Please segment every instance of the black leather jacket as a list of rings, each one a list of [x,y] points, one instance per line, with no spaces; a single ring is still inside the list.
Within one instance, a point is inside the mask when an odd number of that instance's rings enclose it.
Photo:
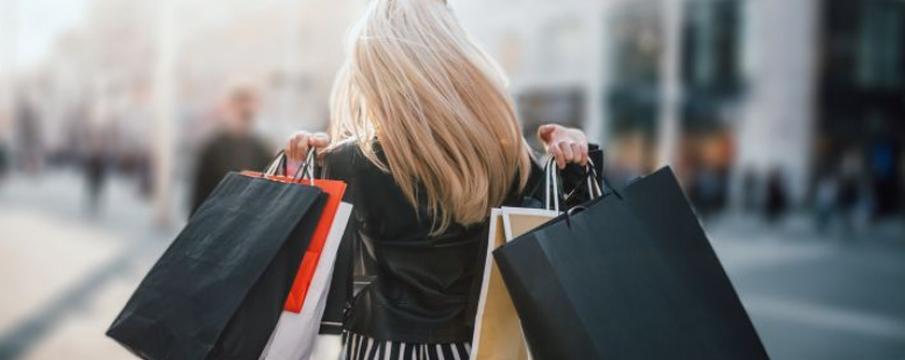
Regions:
[[[398,341],[412,343],[445,343],[470,341],[486,251],[487,223],[469,227],[453,225],[441,236],[429,236],[432,221],[424,206],[412,207],[389,173],[382,171],[365,158],[357,144],[348,143],[333,150],[325,157],[323,174],[325,178],[345,181],[348,185],[345,200],[354,205],[353,215],[337,260],[335,276],[325,320],[325,332],[332,332],[329,323],[341,324],[345,330],[384,341]],[[538,208],[543,195],[543,170],[535,163],[525,192],[512,195],[506,205],[519,207],[532,202]],[[563,173],[565,191],[581,192],[584,170],[574,166]],[[368,284],[352,298],[350,271],[358,282]],[[591,155],[596,164],[601,164],[601,153],[593,149]],[[582,201],[587,194],[579,194],[574,201]]]

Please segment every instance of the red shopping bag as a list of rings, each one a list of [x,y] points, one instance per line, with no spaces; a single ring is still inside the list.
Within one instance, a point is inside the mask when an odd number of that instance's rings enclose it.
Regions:
[[[316,179],[303,179],[286,176],[266,176],[270,179],[290,183],[294,182],[312,185],[321,189],[328,198],[320,220],[311,239],[310,244],[304,255],[303,259],[295,278],[292,289],[283,309],[299,314],[303,306],[304,300],[313,277],[318,262],[336,213],[346,189],[346,184],[340,181]],[[249,172],[242,173],[253,176],[261,176],[261,173]]]

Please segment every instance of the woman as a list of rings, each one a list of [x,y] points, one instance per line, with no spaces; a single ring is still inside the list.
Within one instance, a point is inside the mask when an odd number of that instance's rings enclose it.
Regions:
[[[350,55],[337,77],[332,100],[332,136],[300,133],[289,139],[286,151],[292,159],[301,159],[310,147],[320,148],[325,177],[348,183],[347,200],[355,205],[351,230],[358,238],[377,277],[356,296],[345,317],[345,358],[349,360],[368,359],[468,359],[477,291],[481,276],[489,210],[505,204],[518,205],[531,184],[537,184],[542,176],[524,140],[503,75],[485,53],[472,43],[443,0],[374,0],[352,33]],[[547,124],[538,131],[541,139],[562,169],[569,164],[584,165],[588,158],[588,144],[582,131]]]

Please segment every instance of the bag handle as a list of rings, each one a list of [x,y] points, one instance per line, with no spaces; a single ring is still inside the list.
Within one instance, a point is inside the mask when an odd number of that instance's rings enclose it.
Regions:
[[[281,172],[284,176],[288,176],[288,158],[286,155],[285,150],[280,150],[271,162],[261,173],[261,177],[272,176],[278,176]],[[292,177],[293,181],[306,177],[310,180],[310,185],[314,186],[314,172],[313,168],[315,161],[315,149],[311,148],[307,153],[305,161],[301,164]]]
[[[622,195],[616,188],[611,185],[610,180],[608,174],[610,173],[607,169],[606,153],[604,152],[602,155],[602,161],[601,168],[603,175],[599,177],[603,186],[601,189],[599,186],[601,184],[598,184],[598,188],[602,197],[611,194],[615,195],[618,199],[622,200],[623,199]],[[596,173],[596,167],[592,168],[595,173],[595,178],[598,177]]]
[[[546,162],[544,169],[545,171],[545,210],[553,210],[558,214],[560,211],[560,206],[565,204],[565,200],[563,194],[563,189],[561,184],[559,171],[555,163],[555,159],[551,156]]]
[[[604,155],[601,168],[603,172],[603,176],[598,175],[594,162],[590,159],[588,159],[589,165],[586,169],[586,176],[589,188],[589,193],[592,199],[603,197],[611,194],[620,200],[624,200],[622,194],[615,188],[611,186],[607,174],[605,153]],[[568,209],[565,213],[565,222],[567,227],[571,228],[571,216],[588,209],[585,205],[579,205]],[[595,180],[599,178],[603,185],[603,187]],[[603,190],[605,189],[609,190],[606,192]],[[597,194],[595,197],[595,189]]]
[[[587,182],[590,199],[598,198],[604,196],[604,194],[599,182],[596,180],[600,177],[597,172],[596,167],[592,159],[588,159],[588,163],[586,166],[586,173],[585,177]]]
[[[565,203],[568,196],[564,195],[564,190],[559,169],[555,166],[555,159],[551,157],[545,164],[545,208],[548,210],[553,210],[559,213],[561,208],[565,208]],[[597,180],[599,178],[594,161],[588,158],[588,163],[585,167],[585,181],[588,187],[588,193],[591,199],[595,199],[604,196],[603,190]]]
[[[301,178],[305,178],[309,179],[309,185],[314,186],[314,181],[315,179],[313,167],[314,167],[316,159],[316,151],[313,147],[308,150],[305,161],[297,168],[293,176],[293,181]],[[288,174],[288,162],[284,162],[283,170],[284,174]]]
[[[261,176],[259,177],[274,176],[276,175],[280,168],[284,167],[286,157],[285,154],[285,150],[279,150],[272,161],[260,172]]]

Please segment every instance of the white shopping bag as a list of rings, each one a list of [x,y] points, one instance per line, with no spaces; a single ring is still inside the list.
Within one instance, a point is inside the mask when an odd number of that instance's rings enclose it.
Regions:
[[[330,285],[332,278],[336,256],[353,208],[351,204],[341,203],[337,211],[332,225],[319,260],[300,313],[295,313],[284,310],[272,335],[259,360],[310,360],[317,346],[319,352],[329,351],[331,347],[317,344],[322,340],[327,343],[333,342],[332,336],[326,336],[322,337],[318,335],[326,305]]]

